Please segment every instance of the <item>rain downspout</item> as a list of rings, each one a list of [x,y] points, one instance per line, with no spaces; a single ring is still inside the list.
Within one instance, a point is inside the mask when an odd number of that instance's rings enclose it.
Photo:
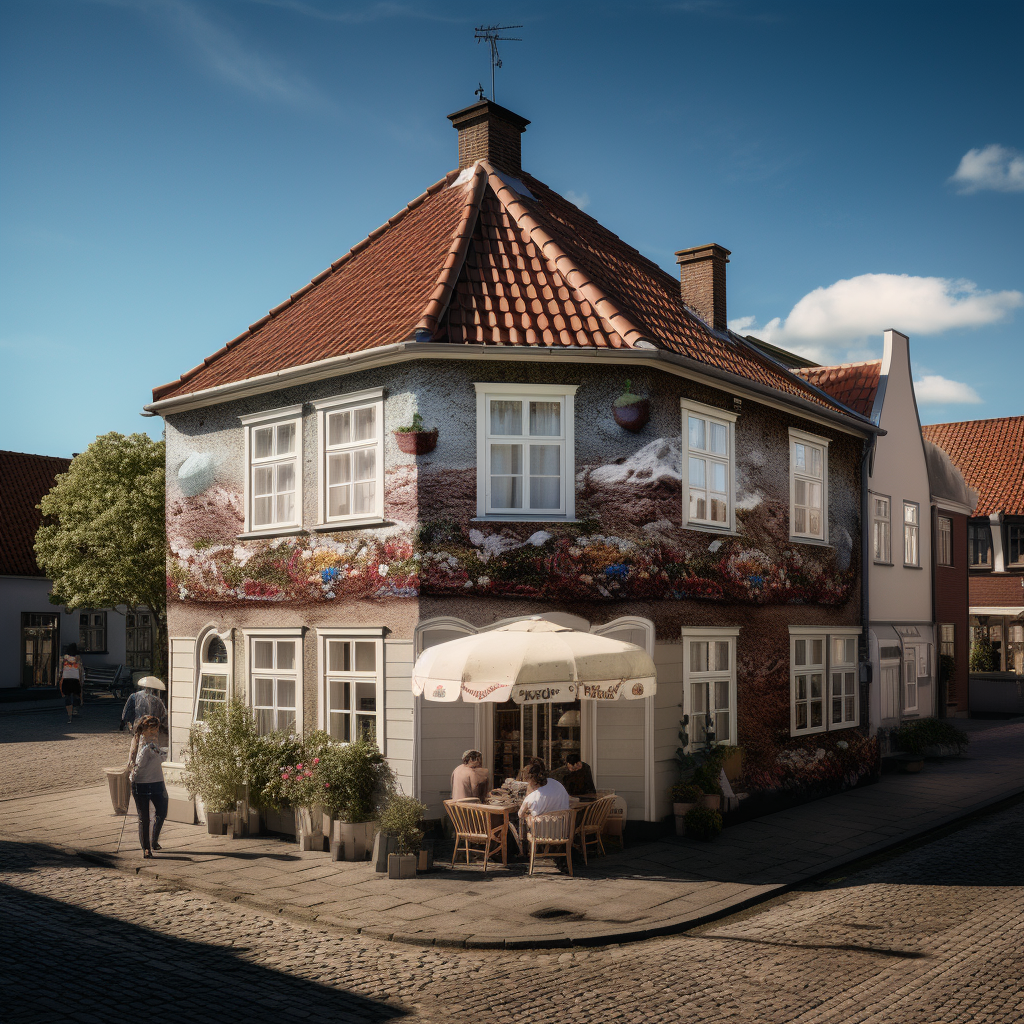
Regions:
[[[862,518],[861,541],[861,618],[862,632],[861,689],[861,722],[870,728],[869,694],[872,682],[871,675],[870,644],[869,638],[870,622],[869,570],[871,551],[871,526],[869,484],[869,466],[871,462],[877,435],[873,434],[865,439],[861,465]]]

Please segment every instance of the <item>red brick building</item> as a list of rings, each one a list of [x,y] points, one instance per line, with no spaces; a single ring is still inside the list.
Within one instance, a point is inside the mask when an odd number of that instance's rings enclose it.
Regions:
[[[1024,416],[923,426],[924,437],[943,449],[971,487],[978,492],[978,504],[968,522],[968,559],[971,642],[984,637],[991,641],[997,657],[996,669],[1024,676]]]

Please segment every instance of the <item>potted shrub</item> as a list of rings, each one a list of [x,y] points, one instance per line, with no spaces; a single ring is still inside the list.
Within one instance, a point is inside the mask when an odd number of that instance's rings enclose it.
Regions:
[[[698,801],[701,807],[717,811],[720,806],[721,798],[720,775],[722,771],[719,758],[709,755],[699,767],[694,772],[693,782],[701,791],[701,795]]]
[[[394,791],[393,773],[375,744],[366,740],[344,745],[329,743],[317,756],[316,774],[321,801],[334,820],[331,839],[344,843],[346,861],[363,860],[371,850],[377,825],[378,810]]]
[[[394,433],[398,446],[404,453],[417,455],[426,454],[434,450],[436,446],[438,437],[438,429],[424,430],[421,414],[417,412],[413,414],[411,425],[398,428]]]
[[[381,832],[394,837],[398,851],[388,856],[388,878],[406,878],[415,877],[417,868],[418,856],[423,838],[423,832],[420,827],[426,807],[414,798],[394,793],[381,813],[379,824]]]
[[[716,810],[702,806],[691,808],[685,817],[686,836],[706,841],[712,841],[721,833],[723,822],[721,814]]]
[[[282,767],[305,761],[302,741],[296,736],[283,733],[274,733],[269,735],[255,736],[244,753],[246,779],[250,803],[259,809],[259,813],[269,829],[276,831],[290,832],[294,826],[294,815],[285,795],[285,789],[289,780],[282,780]]]
[[[648,399],[636,395],[631,392],[631,381],[627,379],[625,383],[625,392],[613,402],[613,415],[617,424],[624,429],[634,433],[639,432],[648,422],[650,415],[650,403]]]
[[[248,708],[240,698],[234,697],[224,705],[211,711],[203,721],[194,724],[191,728],[184,758],[185,765],[181,779],[192,799],[199,798],[205,810],[209,834],[223,834],[232,827],[238,788],[246,783],[243,753],[255,734],[255,724]]]
[[[675,817],[676,835],[681,837],[684,833],[683,817],[696,806],[703,796],[703,791],[691,782],[681,781],[673,786],[671,792],[673,803],[673,810]]]
[[[323,815],[320,801],[323,787],[316,774],[319,758],[315,757],[280,767],[280,776],[283,796],[294,809],[296,838],[301,850],[323,850]]]

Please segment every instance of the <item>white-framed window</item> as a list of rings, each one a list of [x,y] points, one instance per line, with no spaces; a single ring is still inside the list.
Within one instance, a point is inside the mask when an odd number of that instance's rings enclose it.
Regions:
[[[904,538],[904,566],[920,566],[919,532],[920,526],[919,522],[920,508],[917,502],[903,501]]]
[[[891,564],[891,502],[889,497],[871,494],[872,508],[872,536],[873,560],[878,563]]]
[[[859,723],[858,676],[858,630],[827,627],[812,627],[790,626],[791,658],[791,735],[796,736],[853,727]]]
[[[937,526],[937,563],[946,566],[953,566],[952,536],[952,518],[945,516],[939,516]]]
[[[314,402],[317,413],[319,465],[319,525],[375,522],[383,520],[384,498],[384,389],[372,389]]]
[[[736,643],[740,627],[684,627],[682,631],[684,679],[684,711],[690,716],[689,735],[691,748],[700,748],[706,743],[709,725],[714,734],[714,742],[718,744],[737,744],[736,697]]]
[[[302,669],[302,629],[245,630],[249,661],[249,675],[251,706],[256,718],[258,730],[261,735],[277,731],[297,734],[301,733]]]
[[[920,664],[919,659],[919,648],[911,645],[904,648],[904,665],[902,703],[902,711],[912,713],[918,711],[918,681]]]
[[[687,485],[684,491],[683,525],[731,532],[734,528],[735,424],[738,414],[682,399],[681,403],[683,440],[685,453],[684,468]]]
[[[794,428],[790,428],[790,532],[793,539],[828,542],[828,456],[829,440]]]
[[[150,611],[128,611],[126,615],[126,648],[125,665],[134,671],[146,671],[152,669],[153,640],[153,617]]]
[[[829,672],[830,684],[829,697],[830,703],[829,728],[844,728],[858,725],[857,690],[858,671],[857,658],[857,636],[830,636],[830,659]]]
[[[302,406],[296,406],[240,417],[245,430],[245,455],[247,467],[245,505],[245,532],[272,532],[301,528],[302,521]]]
[[[346,743],[362,740],[373,742],[384,753],[384,656],[382,628],[354,627],[350,629],[338,628],[318,629],[318,652],[321,698],[321,727],[336,741]]]
[[[529,520],[572,520],[575,516],[574,402],[576,385],[524,385],[476,383],[478,451],[478,518]]]
[[[221,634],[212,629],[200,637],[198,645],[198,665],[196,695],[193,712],[193,721],[197,722],[204,721],[210,712],[216,708],[224,706],[227,700],[231,670],[231,631]]]
[[[79,613],[79,633],[77,646],[79,653],[107,653],[107,613],[103,611],[84,611]]]

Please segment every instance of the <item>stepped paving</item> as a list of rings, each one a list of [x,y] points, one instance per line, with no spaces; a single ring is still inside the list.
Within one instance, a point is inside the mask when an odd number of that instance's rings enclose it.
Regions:
[[[76,851],[100,862],[270,912],[351,932],[421,944],[511,948],[614,942],[675,931],[758,902],[800,882],[943,825],[1024,791],[1024,722],[971,724],[972,744],[965,757],[928,762],[922,774],[884,776],[879,783],[729,828],[712,844],[673,838],[632,847],[592,860],[587,868],[575,857],[576,877],[563,876],[547,861],[531,879],[521,863],[510,868],[446,867],[412,880],[388,880],[363,863],[332,863],[326,853],[299,852],[294,843],[274,838],[235,839],[208,835],[202,827],[168,822],[161,839],[164,850],[152,861],[141,860],[134,819],[112,815],[106,785],[0,801],[0,839],[49,844]]]

